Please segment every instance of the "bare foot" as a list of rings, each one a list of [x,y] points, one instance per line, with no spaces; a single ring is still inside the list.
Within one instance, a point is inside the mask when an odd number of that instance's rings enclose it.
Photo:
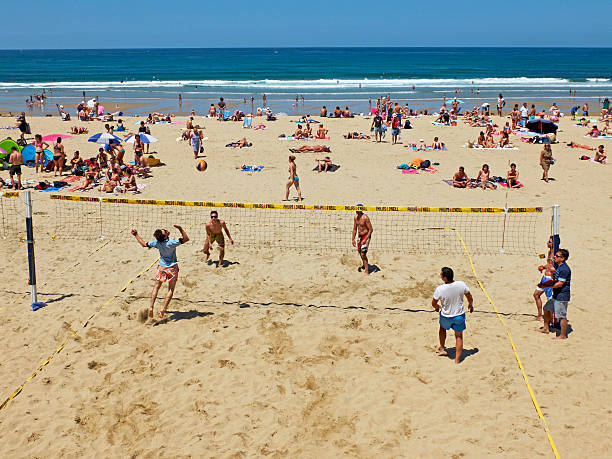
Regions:
[[[160,319],[163,319],[166,311],[164,310],[166,309],[162,309],[159,313],[158,315]]]
[[[534,316],[533,320],[537,320],[538,321],[543,322],[543,320],[544,320],[542,315],[539,315],[535,317]]]
[[[206,256],[205,262],[206,260],[207,262],[210,256],[210,252],[203,251]]]
[[[448,354],[446,350],[442,347],[440,347],[440,346],[436,348],[436,354],[440,356],[447,356]]]
[[[553,338],[554,339],[560,340],[563,339],[567,339],[567,337],[565,336],[560,335]]]
[[[540,327],[539,332],[544,334],[548,334],[550,333],[549,330],[542,327]]]
[[[149,318],[153,318],[154,316],[154,312],[153,308],[149,308],[148,312],[148,316]]]

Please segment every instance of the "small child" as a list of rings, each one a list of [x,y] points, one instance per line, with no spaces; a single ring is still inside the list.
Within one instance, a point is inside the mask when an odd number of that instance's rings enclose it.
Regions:
[[[543,292],[549,300],[552,296],[552,288],[542,288],[536,286],[536,288],[533,295],[535,300],[538,311],[538,316],[537,314],[536,320],[543,322],[542,307],[542,301],[541,296]],[[554,275],[555,269],[550,262],[546,266],[540,265],[538,269],[543,275],[539,283],[540,284],[552,280]]]

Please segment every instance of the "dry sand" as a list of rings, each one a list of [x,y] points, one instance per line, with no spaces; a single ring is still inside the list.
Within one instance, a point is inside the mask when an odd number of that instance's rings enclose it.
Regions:
[[[221,270],[205,263],[198,243],[178,248],[181,272],[167,322],[140,321],[141,311],[147,307],[154,271],[145,272],[121,293],[120,288],[154,261],[156,254],[130,242],[111,243],[49,238],[50,228],[37,229],[38,288],[48,307],[32,313],[28,302],[26,246],[9,239],[3,242],[5,266],[0,371],[0,398],[6,398],[67,338],[66,346],[0,413],[0,432],[6,457],[485,457],[552,457],[552,452],[521,375],[505,331],[475,281],[465,255],[431,256],[371,252],[371,262],[382,269],[368,278],[357,272],[358,256],[352,252],[250,250],[239,242],[225,256],[233,264]],[[542,182],[538,159],[540,146],[516,142],[519,151],[477,151],[460,148],[467,140],[476,138],[479,128],[432,126],[430,117],[413,120],[414,129],[403,131],[402,142],[439,137],[450,149],[422,155],[440,163],[438,174],[404,175],[394,168],[418,155],[402,145],[341,139],[348,130],[369,132],[370,120],[326,120],[333,160],[342,167],[331,175],[313,172],[315,153],[302,154],[296,159],[306,204],[336,204],[464,206],[504,206],[505,191],[456,190],[441,182],[463,164],[471,177],[485,161],[495,174],[504,175],[509,160],[517,163],[525,188],[509,192],[508,206],[561,205],[561,245],[569,249],[573,277],[569,317],[573,331],[565,342],[537,333],[532,293],[538,278],[538,256],[475,256],[476,269],[512,334],[532,386],[562,457],[604,457],[612,447],[609,432],[612,410],[608,405],[612,364],[606,353],[610,341],[608,328],[596,326],[605,319],[601,294],[607,290],[605,275],[612,267],[605,241],[609,239],[610,167],[577,160],[585,152],[564,146],[571,140],[591,145],[609,142],[583,139],[584,130],[563,119],[549,184]],[[152,126],[152,134],[161,140],[153,146],[166,166],[154,169],[141,198],[250,202],[281,202],[286,181],[288,148],[304,144],[275,140],[296,127],[286,119],[268,123],[268,131],[243,130],[240,124],[197,118],[205,128],[207,172],[196,172],[190,147],[177,141],[180,125]],[[457,367],[450,358],[436,357],[437,320],[430,301],[441,265],[450,265],[474,292],[476,311],[468,317],[465,361]],[[87,125],[92,134],[102,129],[102,123],[63,123],[55,118],[31,118],[33,133],[65,133],[70,125]],[[68,154],[77,149],[91,157],[97,150],[82,135],[64,141]],[[245,136],[255,145],[244,150],[225,149],[224,144]],[[44,193],[35,193],[35,211],[48,212],[53,209]],[[242,164],[265,164],[264,172],[248,174],[234,169]],[[125,125],[134,128],[136,119],[126,118]],[[0,138],[17,133],[0,129]],[[2,117],[0,126],[13,122]],[[450,357],[455,343],[449,338]],[[25,178],[35,178],[30,168]]]

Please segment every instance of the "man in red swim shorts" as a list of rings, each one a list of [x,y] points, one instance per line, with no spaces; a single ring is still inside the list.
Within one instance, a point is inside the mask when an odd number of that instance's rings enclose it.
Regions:
[[[362,261],[362,265],[358,270],[360,273],[364,269],[365,274],[369,274],[369,265],[367,255],[373,229],[369,217],[360,210],[356,210],[356,215],[354,218],[354,224],[352,234],[352,243],[357,249]],[[364,206],[361,204],[357,204],[357,209]],[[358,233],[359,240],[357,243],[355,238]]]

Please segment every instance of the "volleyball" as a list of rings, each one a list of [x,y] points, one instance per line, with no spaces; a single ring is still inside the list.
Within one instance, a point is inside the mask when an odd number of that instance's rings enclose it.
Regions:
[[[205,171],[207,168],[207,164],[205,160],[198,160],[196,163],[196,169],[199,171]]]

